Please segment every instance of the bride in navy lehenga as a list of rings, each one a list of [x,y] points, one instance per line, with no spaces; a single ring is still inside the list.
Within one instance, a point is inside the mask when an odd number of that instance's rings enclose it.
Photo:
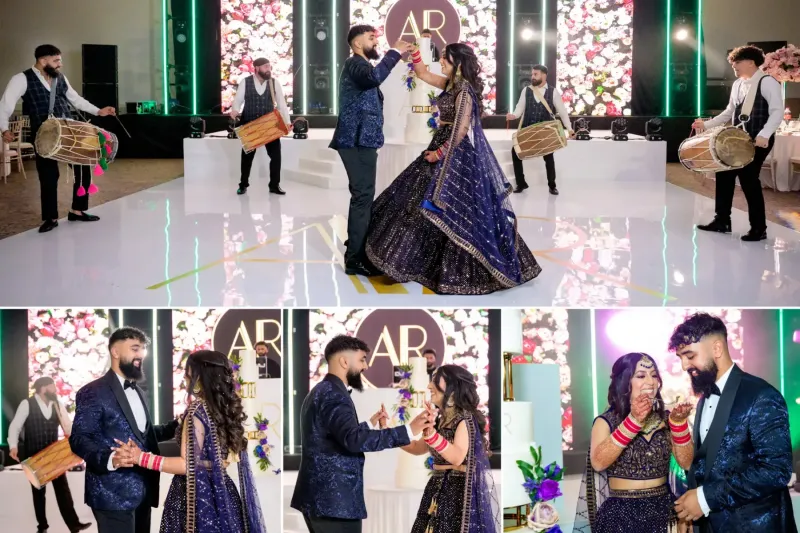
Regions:
[[[417,49],[413,54],[415,73],[424,82],[443,90],[438,97],[439,125],[427,150],[412,163],[374,202],[365,253],[374,265],[398,282],[415,281],[440,294],[480,295],[518,286],[538,276],[541,269],[517,230],[517,222],[508,197],[512,189],[494,155],[481,127],[481,97],[483,84],[479,76],[480,67],[473,51],[468,45],[457,43],[446,46],[441,61],[443,76],[431,73],[421,61]]]

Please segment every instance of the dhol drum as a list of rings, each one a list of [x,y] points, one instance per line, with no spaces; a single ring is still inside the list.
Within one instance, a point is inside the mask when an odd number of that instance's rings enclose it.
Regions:
[[[21,463],[22,468],[26,476],[32,485],[38,489],[44,486],[54,479],[60,476],[70,469],[81,464],[83,462],[81,458],[74,454],[71,450],[68,439],[62,439],[50,445],[41,451]]]
[[[727,171],[742,168],[752,162],[755,156],[755,146],[749,134],[741,128],[732,126],[720,126],[684,140],[679,147],[679,158],[684,167],[692,171],[702,173]]]
[[[567,137],[562,123],[558,120],[537,123],[520,129],[512,135],[512,141],[514,150],[519,158],[522,160],[546,156],[567,146]]]
[[[112,162],[116,155],[118,147],[118,139],[113,133],[103,130],[92,124],[71,119],[49,117],[40,127],[36,135],[35,144],[37,153],[41,156],[61,162],[76,165],[97,165],[104,154],[107,162]],[[102,134],[109,148],[102,148],[100,134]]]
[[[273,111],[235,129],[236,134],[242,143],[244,152],[248,153],[251,152],[289,133],[287,126],[278,110]]]

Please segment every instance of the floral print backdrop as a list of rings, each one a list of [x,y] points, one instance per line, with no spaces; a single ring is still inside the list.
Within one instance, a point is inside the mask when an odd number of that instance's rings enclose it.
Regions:
[[[221,65],[222,109],[226,113],[232,104],[239,82],[247,76],[253,74],[253,61],[260,57],[265,57],[270,61],[276,81],[281,84],[289,109],[292,109],[293,93],[293,31],[292,0],[221,0],[221,25],[222,61]]]
[[[602,116],[618,116],[631,114],[633,15],[634,0],[557,0],[557,27],[558,31],[557,64],[558,88],[570,114]]]
[[[496,109],[496,72],[497,68],[495,55],[496,45],[496,0],[450,0],[461,18],[462,30],[462,42],[473,47],[481,65],[484,82],[484,110],[488,113],[493,113]],[[374,26],[378,30],[379,40],[378,52],[382,55],[388,51],[390,45],[383,33],[387,13],[396,0],[351,0],[350,8],[351,16],[351,25],[366,24]]]
[[[191,353],[200,350],[211,350],[214,328],[225,309],[173,309],[172,314],[173,342],[173,404],[175,417],[183,414],[186,408],[186,389],[184,379],[185,363]]]
[[[443,331],[446,342],[443,364],[455,364],[468,370],[476,377],[482,410],[488,415],[489,388],[487,381],[489,360],[488,355],[488,311],[483,309],[450,309],[446,310],[427,310]],[[372,309],[311,309],[309,319],[310,361],[310,388],[314,387],[327,373],[324,356],[324,348],[333,337],[340,335],[354,335],[360,323],[371,313]]]
[[[51,377],[55,382],[59,398],[70,414],[74,413],[76,394],[81,387],[103,375],[109,367],[108,339],[110,335],[108,310],[99,309],[73,308],[67,309],[28,309],[28,330],[29,390],[33,393],[32,386],[36,379],[44,376]]]

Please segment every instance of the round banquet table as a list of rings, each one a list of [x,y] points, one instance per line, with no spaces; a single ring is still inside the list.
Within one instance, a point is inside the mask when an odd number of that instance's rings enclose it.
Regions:
[[[800,174],[791,175],[791,158],[796,157],[800,157],[800,133],[786,135],[780,134],[776,134],[775,143],[773,149],[773,156],[776,162],[775,173],[775,178],[778,191],[788,192],[800,190]],[[768,169],[762,169],[760,176],[762,187],[772,187],[772,182]]]
[[[387,486],[376,486],[365,489],[365,501],[368,517],[363,524],[363,533],[406,533],[411,531],[423,494],[423,489],[404,489]]]

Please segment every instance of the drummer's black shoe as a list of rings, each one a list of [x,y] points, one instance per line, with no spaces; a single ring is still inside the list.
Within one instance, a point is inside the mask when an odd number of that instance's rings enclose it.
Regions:
[[[50,231],[58,227],[58,221],[56,220],[48,220],[43,222],[43,223],[39,228],[39,233],[45,233]]]
[[[282,195],[286,195],[285,191],[282,190],[280,186],[275,186],[273,187],[269,187],[269,192],[273,194]]]
[[[552,195],[559,195],[559,192],[555,185],[549,187],[549,193]]]
[[[83,212],[80,214],[76,214],[70,211],[68,215],[68,220],[71,221],[92,222],[100,220],[99,216],[88,214],[90,213]]]
[[[80,522],[74,527],[70,528],[70,532],[73,533],[77,533],[81,531],[85,530],[91,527],[91,523],[80,523]]]
[[[514,193],[521,193],[525,190],[529,188],[529,186],[527,183],[523,183],[523,184],[517,186],[515,190],[514,188]]]
[[[741,236],[741,240],[747,242],[756,242],[767,239],[767,233],[766,229],[758,230],[751,228],[747,233]]]
[[[37,533],[46,533],[48,532],[48,528],[37,527]]]
[[[241,195],[246,194],[248,186],[240,186],[239,187],[237,190],[237,195]]]
[[[711,223],[703,225],[697,225],[697,228],[703,231],[715,232],[724,233],[731,233],[731,220],[725,220],[715,217]]]

